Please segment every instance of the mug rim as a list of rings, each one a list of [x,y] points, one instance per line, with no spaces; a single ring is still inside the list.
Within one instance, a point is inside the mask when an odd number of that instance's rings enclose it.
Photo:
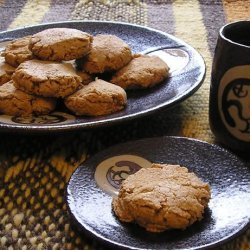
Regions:
[[[247,23],[248,23],[250,27],[250,20],[239,20],[237,21],[231,22],[226,24],[220,28],[219,33],[222,38],[228,42],[230,42],[232,44],[243,47],[248,48],[250,48],[250,45],[246,45],[236,42],[231,39],[227,38],[223,33],[227,27],[233,26],[238,24]]]

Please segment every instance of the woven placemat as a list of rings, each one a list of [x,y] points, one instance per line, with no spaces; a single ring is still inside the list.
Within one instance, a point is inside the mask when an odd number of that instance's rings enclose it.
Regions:
[[[74,169],[88,157],[109,146],[125,141],[148,137],[168,135],[174,135],[192,137],[214,143],[214,138],[210,130],[208,120],[208,105],[211,65],[215,45],[219,28],[225,23],[233,20],[249,18],[250,8],[250,1],[227,1],[215,0],[211,1],[175,0],[148,1],[130,0],[117,1],[101,0],[93,1],[83,0],[61,1],[57,0],[31,1],[0,1],[0,12],[1,18],[0,29],[3,30],[40,23],[69,20],[105,20],[129,22],[152,27],[175,35],[189,43],[203,55],[207,66],[207,74],[202,86],[193,96],[171,110],[163,111],[155,115],[126,123],[92,131],[84,131],[53,135],[33,136],[10,134],[1,134],[0,149],[0,249],[79,249],[100,248],[77,231],[70,222],[64,199],[65,186]],[[238,249],[243,250],[250,249],[249,232],[225,245],[220,249]]]

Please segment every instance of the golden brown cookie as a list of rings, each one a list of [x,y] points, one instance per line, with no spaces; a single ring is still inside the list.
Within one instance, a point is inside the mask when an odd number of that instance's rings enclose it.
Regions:
[[[152,164],[152,168],[142,168],[136,173],[128,177],[121,186],[118,196],[119,197],[113,198],[112,206],[115,213],[121,221],[128,222],[136,222],[141,226],[146,228],[147,231],[154,232],[161,232],[168,229],[184,229],[192,224],[196,221],[202,219],[204,210],[207,205],[210,198],[210,188],[208,184],[200,180],[194,173],[188,172],[187,168],[175,165]]]
[[[14,87],[13,82],[14,81],[10,81],[0,86],[0,113],[7,114],[5,115],[20,116],[25,116],[33,114],[39,115],[40,114],[47,114],[54,110],[56,105],[56,100],[51,98],[45,98],[32,95],[26,93],[20,90],[18,90]]]
[[[101,115],[105,115],[113,113],[123,109],[125,106],[127,101],[126,92],[121,88],[108,82],[99,79],[92,82],[84,86],[79,90],[73,94],[64,99],[65,104],[67,108],[77,115],[97,116]]]
[[[81,77],[81,84],[84,85],[85,85],[93,81],[94,81],[94,76],[89,74],[88,73],[81,70],[80,71],[77,65],[75,60],[71,60],[69,61],[65,61],[65,63],[71,63],[76,72],[77,75]]]
[[[4,57],[0,56],[0,85],[1,85],[9,81],[10,80],[12,75],[15,70],[15,68],[10,65],[6,63]]]
[[[85,55],[90,51],[92,40],[92,36],[89,34],[76,29],[64,28],[50,28],[52,29],[47,29],[33,35],[30,41],[30,45],[29,47],[32,52],[39,58],[43,60],[55,61],[70,60],[79,58]]]
[[[83,61],[83,65],[82,66],[83,70],[89,73],[102,73],[106,71],[115,71],[123,67],[127,64],[132,60],[132,54],[130,49],[128,45],[121,39],[113,35],[98,35],[94,37],[91,51]]]
[[[76,73],[71,63],[60,63],[45,61],[35,60],[31,60],[23,63],[19,65],[12,77],[15,87],[28,93],[46,97],[64,97],[71,94],[77,90],[81,83],[81,79]]]
[[[142,55],[133,59],[130,63],[121,69],[112,77],[111,82],[122,87],[122,88],[127,89],[146,88],[151,87],[161,82],[168,77],[169,73],[169,68],[166,63],[162,61],[159,57],[155,56]]]
[[[93,81],[94,79],[95,78],[91,75],[85,72],[81,71],[76,71],[76,73],[79,77],[80,75],[81,80],[81,84],[86,85]]]
[[[21,38],[11,41],[6,47],[3,53],[1,54],[5,57],[5,61],[9,64],[14,67],[16,67],[23,62],[29,60],[33,59],[34,57],[32,53],[28,48],[31,36],[28,36]]]

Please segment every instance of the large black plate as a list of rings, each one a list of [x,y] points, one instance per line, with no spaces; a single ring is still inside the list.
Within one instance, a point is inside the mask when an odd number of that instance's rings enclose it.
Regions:
[[[94,35],[102,33],[109,34],[113,34],[125,40],[131,47],[134,53],[142,52],[143,53],[148,53],[155,50],[160,51],[160,56],[167,58],[171,68],[171,77],[162,84],[156,87],[146,90],[132,91],[128,92],[128,104],[126,109],[120,112],[111,115],[94,118],[82,117],[76,117],[72,115],[67,115],[64,110],[59,110],[63,112],[37,118],[23,119],[17,119],[7,116],[0,116],[0,129],[5,130],[20,130],[26,132],[34,132],[68,130],[82,128],[89,128],[98,127],[128,120],[150,114],[162,108],[170,107],[182,101],[194,93],[200,86],[204,77],[205,71],[205,65],[203,59],[197,51],[187,44],[171,35],[156,30],[141,26],[123,23],[91,21],[73,21],[71,22],[65,22],[46,24],[8,31],[0,32],[0,47],[4,47],[7,41],[35,33],[48,28],[57,27],[63,27],[74,28],[88,32]]]
[[[97,154],[87,161],[74,172],[67,186],[67,204],[73,220],[84,233],[107,245],[115,248],[134,249],[205,249],[214,247],[222,244],[237,236],[249,227],[250,212],[250,172],[246,165],[234,155],[220,147],[192,139],[177,137],[163,137],[136,141],[118,145]],[[205,212],[203,220],[194,224],[184,231],[179,230],[167,231],[163,233],[149,233],[139,226],[127,223],[121,223],[113,214],[111,206],[112,195],[116,195],[119,182],[124,178],[124,174],[136,168],[137,164],[145,167],[149,166],[148,161],[152,162],[184,165],[194,172],[202,179],[210,184],[212,195],[209,205]],[[124,171],[119,173],[121,178],[112,183],[110,173],[118,173],[119,169]]]

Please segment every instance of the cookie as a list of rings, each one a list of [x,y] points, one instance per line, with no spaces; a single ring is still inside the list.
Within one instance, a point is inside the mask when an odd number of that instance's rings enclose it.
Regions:
[[[81,84],[86,85],[94,80],[94,77],[91,75],[85,72],[80,71],[76,71],[76,73],[79,77],[80,75],[81,80]]]
[[[56,103],[55,99],[49,98],[45,98],[32,95],[26,93],[20,90],[18,90],[14,87],[13,82],[14,81],[10,81],[0,86],[0,113],[13,116],[27,116],[33,114],[37,115],[42,114],[47,114],[54,110],[56,105]]]
[[[12,77],[15,87],[28,93],[46,97],[64,97],[71,94],[77,90],[81,83],[81,79],[76,73],[71,63],[61,63],[45,61],[35,60],[31,60],[23,63],[19,65]]]
[[[14,67],[16,67],[23,62],[33,59],[34,57],[32,53],[29,49],[28,47],[31,36],[25,36],[27,37],[20,38],[12,41],[8,44],[2,54],[5,58],[5,61],[9,64]]]
[[[67,108],[77,115],[97,116],[110,114],[118,111],[124,109],[127,101],[126,92],[121,88],[108,82],[98,79],[84,86],[79,90],[73,94],[67,97],[64,102]]]
[[[15,68],[10,65],[6,63],[4,57],[0,56],[0,85],[1,85],[7,82],[11,79],[11,76],[15,70]]]
[[[127,64],[132,60],[132,54],[130,49],[128,45],[121,39],[113,35],[98,35],[94,37],[91,51],[87,56],[87,57],[83,59],[82,69],[87,72],[92,74],[93,73],[102,73],[106,71],[115,71],[123,67]]]
[[[85,55],[90,51],[92,40],[92,36],[89,34],[76,29],[64,28],[50,28],[52,29],[47,29],[35,34],[31,37],[30,42],[29,48],[33,53],[35,55],[39,58],[43,60],[55,61],[70,60],[79,58]]]
[[[112,204],[113,210],[119,219],[124,222],[135,222],[150,232],[161,232],[168,229],[184,229],[192,224],[196,221],[202,219],[204,210],[207,206],[210,198],[210,188],[208,184],[200,180],[194,173],[188,172],[187,168],[176,165],[152,164],[152,168],[143,168],[134,174],[129,176],[122,184],[117,198],[113,198]]]
[[[167,64],[158,57],[154,56],[143,55],[133,59],[130,63],[115,73],[111,80],[112,83],[122,87],[122,88],[127,89],[146,88],[151,87],[162,82],[162,81],[168,77],[169,73],[169,68]]]
[[[71,63],[76,72],[77,75],[80,76],[81,80],[81,84],[84,85],[85,85],[93,81],[94,81],[94,76],[89,74],[88,73],[81,70],[80,71],[77,65],[75,60],[70,60],[72,61],[66,61],[67,63]]]

